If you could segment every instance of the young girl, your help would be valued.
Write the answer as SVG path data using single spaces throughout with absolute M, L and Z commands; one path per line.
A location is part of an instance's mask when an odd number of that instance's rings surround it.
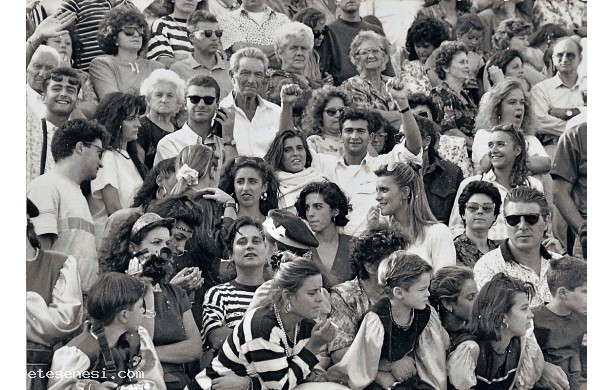
M 448 335 L 441 324 L 437 312 L 428 305 L 429 290 L 432 268 L 427 262 L 416 255 L 401 250 L 395 252 L 380 263 L 378 270 L 378 282 L 382 285 L 387 296 L 376 303 L 364 317 L 354 341 L 340 362 L 328 370 L 328 378 L 347 385 L 352 389 L 390 389 L 446 389 L 447 380 L 445 363 L 446 351 L 450 343 Z
M 457 347 L 450 353 L 447 363 L 449 382 L 449 389 L 465 390 L 474 388 L 481 389 L 530 389 L 541 376 L 544 363 L 543 355 L 534 338 L 525 337 L 528 328 L 531 327 L 533 315 L 529 307 L 529 298 L 532 291 L 531 285 L 514 278 L 499 273 L 483 286 L 474 304 L 469 333 L 459 337 L 456 343 Z

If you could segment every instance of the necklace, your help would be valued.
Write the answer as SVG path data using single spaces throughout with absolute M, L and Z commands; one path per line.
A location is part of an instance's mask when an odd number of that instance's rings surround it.
M 288 344 L 288 338 L 287 333 L 284 327 L 281 319 L 280 314 L 275 304 L 273 304 L 274 310 L 277 321 L 282 331 L 282 340 L 284 345 L 285 353 L 288 358 L 292 358 L 294 354 L 293 353 L 293 349 L 290 348 Z M 294 338 L 293 343 L 295 348 L 297 344 L 297 339 L 300 328 L 299 322 L 295 325 L 294 334 Z
M 124 159 L 129 160 L 130 160 L 130 158 L 129 153 L 127 157 L 124 155 L 122 150 L 117 149 L 117 153 L 121 155 Z M 126 152 L 127 154 L 127 151 Z

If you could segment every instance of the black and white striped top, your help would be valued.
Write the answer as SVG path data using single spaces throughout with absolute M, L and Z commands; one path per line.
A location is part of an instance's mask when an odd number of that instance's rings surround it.
M 245 314 L 244 318 L 234 329 L 233 333 L 224 343 L 217 357 L 212 361 L 211 366 L 197 375 L 195 383 L 190 384 L 189 389 L 210 389 L 213 379 L 233 373 L 240 376 L 250 375 L 254 390 L 265 389 L 292 389 L 303 382 L 318 362 L 317 357 L 305 347 L 309 340 L 315 322 L 307 318 L 301 321 L 296 346 L 293 345 L 293 340 L 288 340 L 289 347 L 293 347 L 294 354 L 291 358 L 287 357 L 282 339 L 283 332 L 279 326 L 272 308 L 268 307 L 260 307 Z
M 148 51 L 147 58 L 157 60 L 161 57 L 169 57 L 178 60 L 182 60 L 188 57 L 193 51 L 193 47 L 188 37 L 188 31 L 186 25 L 186 19 L 175 18 L 171 16 L 164 16 L 152 22 L 151 31 L 151 37 L 148 44 Z
M 206 346 L 206 339 L 212 330 L 225 326 L 233 328 L 241 321 L 256 291 L 259 286 L 249 286 L 240 284 L 234 281 L 211 287 L 205 294 L 202 307 L 202 325 L 201 334 L 202 344 Z

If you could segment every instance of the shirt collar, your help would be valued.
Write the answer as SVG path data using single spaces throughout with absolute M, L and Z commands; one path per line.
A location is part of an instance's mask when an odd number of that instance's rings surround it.
M 276 105 L 275 104 L 264 99 L 258 94 L 257 96 L 258 102 L 258 109 L 272 109 L 272 107 Z M 226 97 L 221 100 L 220 105 L 223 104 L 227 104 L 231 106 L 236 107 L 236 105 L 234 95 L 234 91 L 232 90 Z
M 218 68 L 221 69 L 229 69 L 229 64 L 224 60 L 223 59 L 219 53 L 215 53 L 216 63 L 210 70 L 213 70 Z M 194 57 L 193 53 L 189 55 L 189 56 L 185 61 L 186 64 L 189 68 L 194 69 L 201 68 L 205 68 L 203 65 L 198 62 L 197 61 Z
M 500 249 L 503 259 L 507 262 L 514 262 L 520 264 L 515 258 L 510 249 L 509 244 L 509 239 L 507 239 L 500 245 Z M 540 248 L 540 254 L 542 258 L 549 260 L 553 257 L 552 256 L 541 243 Z
M 433 172 L 437 169 L 440 168 L 438 169 L 446 170 L 446 168 L 441 164 L 441 160 L 436 156 L 434 154 L 433 160 L 429 164 L 423 173 L 423 175 L 425 175 Z M 425 155 L 423 158 L 427 158 Z
M 567 88 L 571 90 L 575 89 L 579 87 L 582 81 L 585 76 L 582 76 L 578 75 L 578 77 L 574 86 L 568 86 L 563 82 L 558 73 L 556 74 L 551 79 L 555 81 L 554 85 L 556 88 L 563 87 Z

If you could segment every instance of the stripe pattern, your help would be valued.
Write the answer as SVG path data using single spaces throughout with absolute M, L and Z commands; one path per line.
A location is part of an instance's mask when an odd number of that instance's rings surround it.
M 147 58 L 155 60 L 161 57 L 170 57 L 179 60 L 187 58 L 193 51 L 193 47 L 188 37 L 188 31 L 186 25 L 186 19 L 180 19 L 169 16 L 165 16 L 153 21 L 151 29 L 151 37 L 149 42 Z

